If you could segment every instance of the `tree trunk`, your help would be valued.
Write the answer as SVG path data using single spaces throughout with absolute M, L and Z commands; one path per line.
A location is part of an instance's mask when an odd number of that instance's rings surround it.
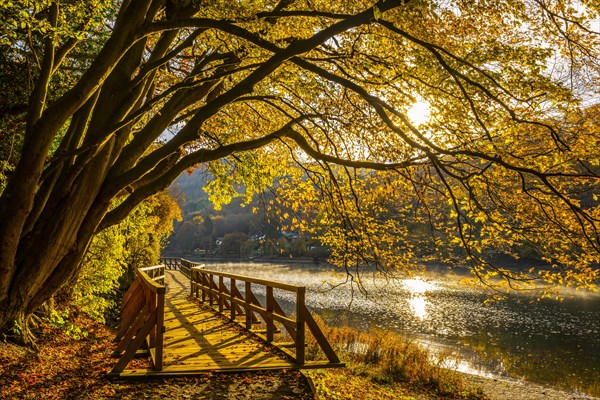
M 12 277 L 8 288 L 2 295 L 1 309 L 6 311 L 0 315 L 0 331 L 18 333 L 20 328 L 15 329 L 15 321 L 22 327 L 23 339 L 18 341 L 26 343 L 31 342 L 27 321 L 28 316 L 56 293 L 64 283 L 77 273 L 80 263 L 97 227 L 111 201 L 97 198 L 111 161 L 112 148 L 109 144 L 93 158 L 89 160 L 72 183 L 70 173 L 63 174 L 55 183 L 47 201 L 37 204 L 42 210 L 34 210 L 35 220 L 28 225 L 32 228 L 21 237 L 15 258 Z
M 78 272 L 80 262 L 91 239 L 94 231 L 93 226 L 96 226 L 100 218 L 85 218 L 79 221 L 69 221 L 68 217 L 78 210 L 85 214 L 82 208 L 76 208 L 72 205 L 58 210 L 54 214 L 56 223 L 48 225 L 41 233 L 29 236 L 23 240 L 18 253 L 18 261 L 15 265 L 15 271 L 8 290 L 0 303 L 0 332 L 6 333 L 10 332 L 17 342 L 31 345 L 32 337 L 29 329 L 28 319 L 30 315 L 51 298 L 62 286 Z

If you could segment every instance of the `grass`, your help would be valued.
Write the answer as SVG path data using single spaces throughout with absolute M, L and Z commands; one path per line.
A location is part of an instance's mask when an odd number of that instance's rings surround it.
M 482 400 L 487 399 L 481 389 L 471 387 L 462 380 L 460 374 L 440 366 L 444 360 L 434 362 L 429 353 L 415 342 L 394 333 L 381 331 L 359 332 L 349 327 L 330 327 L 319 321 L 321 328 L 340 357 L 347 365 L 346 370 L 331 370 L 309 371 L 307 375 L 312 378 L 320 398 L 333 399 L 374 399 L 391 398 L 404 400 L 415 399 L 415 392 L 419 398 L 469 400 Z M 307 334 L 307 357 L 314 359 L 321 357 L 319 347 L 311 336 Z

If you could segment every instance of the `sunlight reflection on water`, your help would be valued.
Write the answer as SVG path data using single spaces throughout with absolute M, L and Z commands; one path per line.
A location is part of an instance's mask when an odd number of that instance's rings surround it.
M 412 310 L 415 317 L 419 318 L 420 320 L 424 320 L 427 316 L 427 306 L 428 302 L 426 301 L 424 297 L 414 297 L 410 299 L 409 298 L 408 302 L 411 307 Z
M 427 292 L 432 291 L 438 288 L 434 283 L 426 281 L 418 277 L 413 279 L 406 279 L 402 280 L 402 284 L 409 293 L 410 297 L 407 301 L 414 316 L 420 320 L 423 320 L 427 318 L 427 309 L 430 304 L 423 295 Z

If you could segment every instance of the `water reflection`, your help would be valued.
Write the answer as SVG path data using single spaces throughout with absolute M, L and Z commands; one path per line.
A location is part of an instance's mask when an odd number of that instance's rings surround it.
M 428 303 L 424 297 L 413 297 L 407 300 L 412 310 L 415 317 L 421 320 L 425 319 L 427 315 L 427 305 Z
M 424 295 L 425 293 L 436 289 L 436 285 L 419 278 L 414 279 L 406 279 L 402 280 L 402 283 L 409 293 L 411 297 L 407 300 L 411 310 L 412 310 L 414 316 L 420 320 L 423 320 L 427 318 L 427 308 L 429 304 Z

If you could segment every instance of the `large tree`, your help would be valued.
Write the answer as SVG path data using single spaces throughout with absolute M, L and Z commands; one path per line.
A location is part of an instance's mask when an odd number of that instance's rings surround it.
M 31 0 L 1 3 L 2 85 L 12 87 L 2 109 L 3 144 L 23 141 L 20 153 L 0 200 L 0 328 L 20 324 L 75 274 L 94 234 L 121 221 L 140 201 L 162 189 L 185 170 L 204 163 L 217 179 L 212 188 L 216 200 L 228 197 L 236 182 L 243 182 L 247 197 L 263 189 L 298 164 L 312 180 L 307 192 L 321 184 L 320 195 L 345 217 L 330 226 L 351 229 L 352 203 L 365 222 L 382 221 L 384 201 L 376 201 L 376 187 L 395 188 L 379 199 L 416 205 L 407 198 L 414 195 L 428 211 L 445 198 L 454 210 L 449 223 L 459 241 L 478 259 L 470 237 L 475 222 L 484 223 L 488 240 L 514 240 L 497 232 L 512 231 L 529 238 L 549 226 L 550 243 L 564 243 L 561 254 L 581 256 L 580 264 L 561 259 L 561 270 L 547 279 L 574 277 L 587 285 L 597 279 L 592 264 L 598 261 L 598 202 L 582 195 L 598 189 L 599 133 L 592 102 L 598 100 L 600 40 L 591 23 L 599 10 L 596 2 L 581 0 L 384 0 L 378 1 L 322 0 L 118 0 L 110 1 Z M 412 103 L 429 103 L 431 118 L 419 126 L 406 115 Z M 401 242 L 381 240 L 386 246 L 379 256 L 397 252 Z M 395 226 L 383 226 L 377 233 L 395 234 Z M 348 252 L 359 232 L 348 236 Z M 376 180 L 364 170 L 381 171 Z M 473 264 L 479 275 L 486 262 Z M 443 218 L 433 215 L 431 225 Z M 326 221 L 333 213 L 318 216 Z M 527 212 L 535 219 L 527 224 Z

